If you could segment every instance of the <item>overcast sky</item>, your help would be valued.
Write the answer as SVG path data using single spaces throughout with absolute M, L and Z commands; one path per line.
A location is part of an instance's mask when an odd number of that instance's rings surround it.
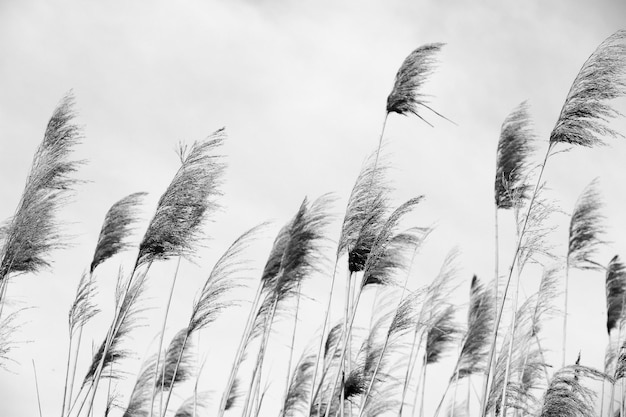
M 340 217 L 348 195 L 365 157 L 376 148 L 387 100 L 398 67 L 411 51 L 424 43 L 445 42 L 436 72 L 424 86 L 433 107 L 455 123 L 427 115 L 434 128 L 413 117 L 389 116 L 385 138 L 397 201 L 424 194 L 427 198 L 414 217 L 417 225 L 438 225 L 423 253 L 423 283 L 428 281 L 450 248 L 461 248 L 463 274 L 491 278 L 493 267 L 493 181 L 496 145 L 502 121 L 517 104 L 528 99 L 542 154 L 569 87 L 582 64 L 600 42 L 619 28 L 626 28 L 626 4 L 622 1 L 488 1 L 472 3 L 461 1 L 337 1 L 291 2 L 279 0 L 239 1 L 151 1 L 0 1 L 0 220 L 14 214 L 32 158 L 53 109 L 63 95 L 72 89 L 85 138 L 76 155 L 88 161 L 78 172 L 83 182 L 61 214 L 73 246 L 53 254 L 54 268 L 35 276 L 23 276 L 9 285 L 9 298 L 32 310 L 25 312 L 19 338 L 30 341 L 13 351 L 19 364 L 0 371 L 0 416 L 32 416 L 37 412 L 31 358 L 36 362 L 45 416 L 59 414 L 67 339 L 66 315 L 81 273 L 88 264 L 106 210 L 119 198 L 136 191 L 147 191 L 146 218 L 178 167 L 175 145 L 181 140 L 190 143 L 225 125 L 229 138 L 223 150 L 229 162 L 221 210 L 206 230 L 211 239 L 196 266 L 183 265 L 177 299 L 190 300 L 216 257 L 244 230 L 266 220 L 275 221 L 256 249 L 262 259 L 277 227 L 290 218 L 303 198 L 334 192 L 339 196 L 333 211 Z M 556 157 L 546 173 L 550 194 L 568 212 L 590 179 L 600 176 L 611 230 L 626 230 L 624 191 L 626 143 L 617 141 L 611 148 L 573 151 Z M 572 352 L 583 350 L 585 364 L 602 367 L 605 341 L 603 276 L 572 275 Z M 211 348 L 207 364 L 224 380 L 216 352 L 232 352 L 239 334 L 222 329 L 218 343 Z M 109 303 L 118 259 L 99 273 L 101 302 Z M 617 252 L 626 257 L 625 239 L 614 234 L 598 260 L 604 264 Z M 158 265 L 153 288 L 167 289 L 174 265 Z M 103 338 L 108 317 L 104 311 L 89 333 L 96 344 Z M 310 288 L 312 297 L 323 295 L 328 279 Z M 188 301 L 182 301 L 172 320 L 185 317 Z M 149 350 L 149 343 L 136 342 L 138 360 Z M 553 236 L 558 245 L 567 235 Z M 301 350 L 311 333 L 298 342 Z M 614 124 L 626 133 L 624 121 Z M 615 104 L 626 113 L 624 101 Z M 145 331 L 149 340 L 157 330 Z

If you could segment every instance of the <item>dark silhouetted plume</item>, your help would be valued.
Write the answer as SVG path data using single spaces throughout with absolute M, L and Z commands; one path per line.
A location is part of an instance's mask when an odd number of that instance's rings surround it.
M 534 135 L 531 129 L 531 123 L 527 105 L 524 101 L 508 115 L 502 125 L 498 145 L 495 184 L 495 204 L 500 209 L 509 209 L 526 199 L 529 187 L 527 183 L 528 175 L 528 160 L 533 150 L 532 143 L 534 139 Z
M 421 46 L 414 50 L 403 62 L 396 75 L 394 86 L 387 99 L 387 113 L 393 112 L 404 115 L 411 113 L 423 119 L 420 113 L 420 107 L 426 108 L 434 112 L 427 104 L 426 97 L 420 90 L 428 76 L 432 74 L 435 61 L 435 54 L 438 53 L 444 44 L 442 43 L 434 43 Z
M 570 221 L 569 230 L 568 261 L 569 267 L 581 269 L 596 269 L 600 267 L 592 258 L 597 251 L 599 245 L 603 243 L 602 236 L 605 232 L 603 224 L 603 217 L 600 211 L 602 206 L 601 200 L 597 188 L 597 183 L 594 179 L 585 189 L 578 199 Z
M 616 328 L 618 324 L 624 317 L 624 312 L 626 292 L 626 266 L 622 263 L 616 254 L 609 263 L 606 273 L 606 293 L 607 315 L 607 332 L 610 334 L 612 330 Z
M 136 207 L 147 193 L 139 192 L 127 196 L 117 202 L 110 208 L 105 217 L 90 267 L 92 273 L 98 265 L 120 252 L 129 248 L 130 244 L 126 241 L 129 235 L 133 231 L 133 226 L 137 219 Z

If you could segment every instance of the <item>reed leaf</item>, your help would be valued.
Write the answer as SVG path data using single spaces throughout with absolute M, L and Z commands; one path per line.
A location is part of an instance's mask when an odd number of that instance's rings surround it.
M 435 61 L 435 54 L 438 53 L 444 44 L 442 43 L 433 43 L 420 46 L 408 55 L 400 67 L 396 75 L 394 86 L 387 99 L 387 104 L 386 109 L 387 113 L 397 113 L 403 115 L 410 113 L 422 118 L 419 112 L 421 106 L 432 111 L 427 104 L 427 96 L 423 94 L 420 90 L 428 77 L 433 73 Z
M 601 213 L 602 204 L 599 193 L 597 189 L 597 180 L 593 180 L 585 189 L 576 202 L 575 208 L 570 221 L 569 230 L 569 239 L 567 261 L 569 267 L 581 269 L 598 269 L 600 266 L 592 259 L 597 252 L 599 246 L 603 243 L 602 237 L 605 233 L 603 222 L 604 217 Z
M 225 166 L 222 161 L 222 157 L 213 153 L 222 145 L 227 135 L 223 128 L 211 134 L 206 140 L 194 143 L 186 155 L 181 155 L 182 164 L 168 187 L 159 200 L 156 211 L 149 225 L 139 246 L 137 265 L 141 265 L 154 260 L 163 260 L 178 256 L 190 256 L 200 239 L 200 226 L 207 220 L 208 216 L 218 208 L 217 197 L 221 195 L 220 187 Z
M 626 95 L 626 79 L 624 78 L 626 65 L 626 46 L 623 42 L 626 38 L 626 30 L 619 30 L 602 42 L 583 65 L 571 86 L 555 126 L 550 135 L 550 143 L 567 143 L 573 145 L 588 147 L 605 144 L 604 137 L 623 136 L 606 124 L 611 120 L 621 114 L 607 102 Z
M 606 285 L 607 325 L 607 331 L 610 336 L 612 330 L 616 328 L 618 324 L 624 317 L 624 312 L 626 292 L 626 266 L 620 260 L 619 256 L 615 255 L 610 261 L 606 271 Z
M 495 183 L 495 202 L 498 209 L 509 209 L 527 199 L 530 186 L 527 182 L 528 177 L 529 159 L 533 151 L 532 144 L 535 138 L 531 128 L 531 123 L 527 103 L 523 102 L 508 115 L 502 125 L 498 144 Z
M 141 192 L 137 192 L 129 195 L 114 203 L 106 214 L 100 233 L 92 261 L 90 265 L 90 272 L 93 273 L 97 266 L 117 254 L 132 246 L 127 240 L 137 220 L 137 214 L 136 209 L 141 200 L 147 193 Z
M 21 273 L 34 273 L 51 264 L 48 258 L 50 251 L 63 247 L 65 240 L 59 230 L 56 212 L 66 202 L 73 187 L 78 181 L 71 176 L 83 161 L 74 161 L 69 158 L 75 146 L 81 142 L 81 129 L 75 124 L 74 97 L 69 92 L 56 107 L 47 125 L 43 140 L 36 151 L 24 190 L 14 216 L 6 224 L 4 234 L 4 243 L 0 250 L 0 283 L 10 274 Z

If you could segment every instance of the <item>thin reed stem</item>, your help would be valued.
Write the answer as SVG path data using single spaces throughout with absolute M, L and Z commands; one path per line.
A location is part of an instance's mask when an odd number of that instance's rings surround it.
M 240 364 L 243 358 L 246 342 L 247 341 L 253 325 L 255 314 L 257 310 L 262 291 L 263 283 L 259 282 L 250 310 L 244 331 L 237 350 L 226 387 L 223 393 L 218 413 L 218 417 L 223 417 L 228 400 L 229 394 L 233 387 Z
M 528 209 L 523 223 L 509 271 L 504 291 L 502 296 L 502 300 L 499 306 L 494 327 L 495 329 L 489 353 L 481 398 L 481 416 L 485 417 L 487 412 L 487 395 L 489 387 L 489 383 L 492 376 L 491 368 L 493 361 L 496 348 L 496 342 L 498 333 L 498 329 L 503 313 L 507 294 L 515 265 L 522 247 L 523 239 L 533 206 L 538 193 L 545 166 L 553 146 L 554 142 L 550 142 L 548 148 L 541 166 L 537 181 L 529 203 Z
M 39 389 L 38 382 L 36 367 L 34 359 L 31 359 L 34 376 L 37 399 L 38 409 L 39 413 L 39 417 L 42 417 L 42 413 L 40 395 Z
M 152 417 L 154 400 L 156 395 L 157 383 L 157 379 L 159 371 L 159 367 L 164 337 L 169 311 L 178 274 L 181 262 L 181 256 L 178 256 L 176 267 L 172 281 L 165 310 L 162 326 L 159 339 L 159 343 L 157 346 L 157 356 L 154 374 L 154 382 L 152 389 L 150 404 L 149 416 Z M 163 394 L 165 375 L 165 357 L 164 362 L 161 368 L 160 398 L 159 401 L 159 415 L 162 415 Z M 174 380 L 173 378 L 172 383 L 173 385 Z M 181 349 L 181 355 L 183 350 Z
M 562 343 L 562 363 L 561 367 L 565 367 L 566 359 L 567 327 L 568 305 L 568 298 L 569 276 L 569 259 L 566 259 L 565 277 L 564 290 L 564 309 L 563 320 Z
M 334 288 L 336 277 L 336 272 L 338 261 L 338 256 L 336 259 L 330 286 L 330 290 L 323 326 L 315 362 L 308 404 L 310 409 L 312 408 L 315 395 L 315 384 L 318 370 L 319 366 L 319 362 L 322 356 L 322 351 L 324 346 L 326 331 L 328 325 L 330 314 L 331 305 Z
M 296 334 L 298 321 L 298 316 L 300 304 L 301 292 L 301 284 L 300 281 L 297 285 L 296 306 L 294 317 L 294 324 L 293 326 L 291 340 L 289 356 L 287 367 L 287 371 L 286 384 L 282 403 L 285 404 L 288 394 L 290 386 L 291 369 L 292 365 L 294 346 L 296 338 Z

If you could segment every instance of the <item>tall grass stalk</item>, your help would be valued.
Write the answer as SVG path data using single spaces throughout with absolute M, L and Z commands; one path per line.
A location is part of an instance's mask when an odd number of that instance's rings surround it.
M 161 362 L 161 355 L 168 316 L 175 287 L 175 285 L 178 275 L 182 257 L 178 256 L 175 270 L 170 289 L 168 294 L 168 298 L 165 309 L 159 338 L 159 342 L 157 346 L 157 354 L 156 361 L 157 365 L 154 371 L 154 378 L 155 382 L 152 388 L 151 400 L 149 416 L 152 417 L 153 413 L 153 403 L 156 396 L 156 392 L 158 384 L 156 382 L 158 377 L 159 365 Z M 159 398 L 159 415 L 163 414 L 162 404 L 163 406 L 163 391 L 165 379 L 165 364 L 163 364 L 163 369 L 160 386 L 161 388 Z M 177 370 L 180 362 L 177 362 L 176 369 Z M 185 336 L 185 343 L 187 339 L 187 336 Z M 181 357 L 183 352 L 181 348 Z M 174 376 L 172 383 L 175 378 Z

